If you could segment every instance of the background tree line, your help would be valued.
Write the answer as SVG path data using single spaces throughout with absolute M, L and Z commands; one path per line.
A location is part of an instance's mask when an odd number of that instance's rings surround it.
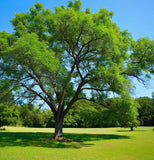
M 116 97 L 114 98 L 107 98 L 100 106 L 96 103 L 85 100 L 81 100 L 74 104 L 74 109 L 70 110 L 67 116 L 65 117 L 63 127 L 83 127 L 87 128 L 98 127 L 134 127 L 139 125 L 146 126 L 154 126 L 154 102 L 151 98 L 147 97 L 143 97 L 137 98 L 133 101 L 133 109 L 126 106 L 128 101 L 125 101 L 121 98 Z M 34 127 L 55 127 L 54 116 L 50 109 L 42 110 L 40 106 L 34 106 L 33 104 L 15 105 L 16 104 L 11 105 L 3 101 L 3 103 L 0 103 L 0 126 L 9 125 L 15 126 L 17 125 L 21 126 Z

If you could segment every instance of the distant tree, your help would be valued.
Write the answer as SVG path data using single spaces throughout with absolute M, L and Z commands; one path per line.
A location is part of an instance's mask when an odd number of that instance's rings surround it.
M 152 99 L 154 102 L 154 92 L 152 92 Z
M 41 111 L 37 109 L 32 110 L 34 111 L 29 111 L 27 115 L 24 120 L 24 126 L 33 127 L 44 127 L 44 119 L 43 115 Z
M 73 109 L 70 109 L 69 113 L 65 116 L 64 121 L 64 127 L 82 127 L 83 119 L 82 120 L 79 114 L 80 113 L 80 109 L 77 107 Z
M 80 100 L 73 105 L 74 107 L 66 116 L 64 120 L 65 123 L 72 126 L 73 127 L 83 127 L 87 128 L 89 127 L 91 128 L 96 127 L 100 127 L 102 126 L 101 117 L 101 112 L 103 108 L 103 107 L 99 105 L 96 103 L 90 101 L 84 100 Z
M 22 120 L 22 122 L 24 126 L 33 127 L 44 127 L 44 118 L 45 118 L 41 109 L 35 107 L 31 104 L 26 104 L 28 105 L 24 105 L 20 107 L 20 116 Z
M 3 79 L 5 78 L 9 79 L 13 89 L 16 85 L 21 92 L 19 92 L 22 98 L 31 98 L 31 101 L 37 98 L 39 98 L 47 104 L 51 109 L 54 115 L 55 123 L 55 139 L 63 139 L 63 134 L 62 129 L 64 118 L 75 102 L 82 99 L 100 100 L 109 93 L 113 92 L 121 96 L 130 86 L 129 77 L 136 77 L 137 79 L 142 81 L 142 76 L 146 72 L 148 77 L 154 70 L 153 66 L 154 64 L 154 41 L 144 38 L 134 41 L 130 33 L 126 31 L 120 31 L 116 24 L 111 21 L 113 13 L 103 8 L 98 11 L 98 13 L 92 13 L 88 7 L 84 12 L 82 9 L 82 4 L 80 0 L 75 0 L 75 2 L 69 1 L 68 6 L 55 7 L 55 11 L 51 11 L 38 2 L 35 6 L 30 8 L 30 12 L 24 13 L 16 13 L 14 18 L 11 20 L 15 30 L 14 34 L 9 34 L 6 32 L 0 32 L 0 62 L 0 74 Z
M 139 121 L 137 120 L 138 112 L 138 108 L 140 107 L 138 103 L 131 99 L 129 96 L 125 95 L 121 97 L 117 97 L 108 99 L 107 100 L 105 104 L 108 109 L 108 110 L 104 112 L 106 113 L 108 117 L 108 120 L 112 126 L 113 125 L 124 127 L 130 127 L 133 132 L 133 127 L 137 127 L 139 125 Z
M 2 103 L 0 105 L 0 126 L 9 125 L 16 126 L 16 124 L 18 124 L 20 120 L 20 113 L 17 107 L 15 106 L 10 106 L 6 104 Z
M 8 80 L 0 79 L 0 126 L 7 125 L 16 125 L 18 123 L 19 119 L 19 112 L 17 106 L 15 106 L 14 99 L 14 94 L 13 96 L 12 90 L 10 84 Z
M 47 108 L 44 112 L 43 110 L 44 122 L 44 127 L 50 127 L 50 128 L 55 126 L 54 116 L 52 111 L 48 109 Z
M 141 124 L 141 125 L 148 126 L 153 126 L 154 124 L 154 101 L 152 101 L 152 99 L 148 97 L 140 97 L 135 99 L 139 104 L 139 105 L 142 107 L 138 108 L 138 112 L 139 114 L 138 118 Z

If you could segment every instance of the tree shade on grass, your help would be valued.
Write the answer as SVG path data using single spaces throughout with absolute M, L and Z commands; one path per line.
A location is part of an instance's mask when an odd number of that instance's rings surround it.
M 48 160 L 53 159 L 74 160 L 78 159 L 83 160 L 91 160 L 95 159 L 100 160 L 104 159 L 105 160 L 117 160 L 121 159 L 138 160 L 142 160 L 147 159 L 152 160 L 154 157 L 153 149 L 154 147 L 154 140 L 153 127 L 141 127 L 137 128 L 134 132 L 130 132 L 127 128 L 93 128 L 95 129 L 87 128 L 88 129 L 81 128 L 77 129 L 71 128 L 64 128 L 65 134 L 67 138 L 75 139 L 73 140 L 77 142 L 68 142 L 48 141 L 44 141 L 41 139 L 49 139 L 51 136 L 51 134 L 54 135 L 54 129 L 30 128 L 24 128 L 6 127 L 6 131 L 0 132 L 0 158 L 6 160 L 4 159 L 11 160 L 19 160 L 17 159 L 24 160 L 28 159 L 31 160 L 39 160 L 44 159 Z
M 120 96 L 129 95 L 128 91 L 131 86 L 130 84 L 129 77 L 135 77 L 142 82 L 142 76 L 145 71 L 148 78 L 154 70 L 154 41 L 144 38 L 134 41 L 130 33 L 126 31 L 121 31 L 116 24 L 111 21 L 113 13 L 104 8 L 100 9 L 98 13 L 92 13 L 88 7 L 84 12 L 82 9 L 82 4 L 80 0 L 75 0 L 75 2 L 69 1 L 68 6 L 55 7 L 55 11 L 51 11 L 38 2 L 35 6 L 30 8 L 30 12 L 24 13 L 16 13 L 14 18 L 11 21 L 14 27 L 15 34 L 10 34 L 5 31 L 0 33 L 0 62 L 0 76 L 4 79 L 8 79 L 12 84 L 12 88 L 19 89 L 15 96 L 19 96 L 23 98 L 28 98 L 31 102 L 36 99 L 40 99 L 50 107 L 54 115 L 55 121 L 55 139 L 63 138 L 63 133 L 62 131 L 64 118 L 75 102 L 81 99 L 85 99 L 89 100 L 98 101 L 108 95 L 108 93 L 113 92 Z

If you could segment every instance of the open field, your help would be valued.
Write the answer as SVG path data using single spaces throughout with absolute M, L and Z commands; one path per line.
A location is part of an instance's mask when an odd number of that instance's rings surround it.
M 126 128 L 99 128 L 95 129 L 87 128 L 89 129 L 71 128 L 65 128 L 64 131 L 65 137 L 72 139 L 76 142 L 60 142 L 46 141 L 45 139 L 51 138 L 53 135 L 54 129 L 40 128 L 34 128 L 6 127 L 6 131 L 0 131 L 0 160 L 154 160 L 154 134 L 153 127 L 140 127 L 136 128 L 133 132 Z

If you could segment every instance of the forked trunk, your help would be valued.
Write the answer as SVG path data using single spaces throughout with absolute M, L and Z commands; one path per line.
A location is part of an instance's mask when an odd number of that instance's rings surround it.
M 55 123 L 55 135 L 54 136 L 55 140 L 62 140 L 64 138 L 63 135 L 63 122 L 61 119 L 60 121 L 56 120 Z

